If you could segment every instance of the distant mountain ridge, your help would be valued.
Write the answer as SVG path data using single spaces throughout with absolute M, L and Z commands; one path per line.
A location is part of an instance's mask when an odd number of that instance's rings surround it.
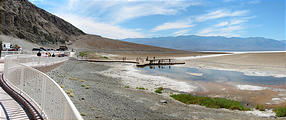
M 247 38 L 233 37 L 230 38 L 218 36 L 203 36 L 189 35 L 189 36 L 167 37 L 145 38 L 133 38 L 123 39 L 123 41 L 132 42 L 140 44 L 150 45 L 155 46 L 181 50 L 200 51 L 265 51 L 273 51 L 282 50 L 282 51 L 286 50 L 286 42 L 284 41 L 280 41 L 272 39 L 269 39 L 261 37 L 251 37 Z

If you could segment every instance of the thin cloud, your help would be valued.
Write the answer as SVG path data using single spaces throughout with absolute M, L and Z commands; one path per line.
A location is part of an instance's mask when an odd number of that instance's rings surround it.
M 246 16 L 248 17 L 240 17 L 232 18 L 228 20 L 221 21 L 218 23 L 200 30 L 197 33 L 197 35 L 208 36 L 220 36 L 233 37 L 237 37 L 241 36 L 241 34 L 245 29 L 245 23 L 246 23 L 251 19 L 255 18 L 255 16 L 249 16 L 251 17 Z
M 84 17 L 71 14 L 63 14 L 57 13 L 59 14 L 55 14 L 58 16 L 69 22 L 79 28 L 85 32 L 89 34 L 92 34 L 101 35 L 101 36 L 115 39 L 134 38 L 141 38 L 146 37 L 145 35 L 139 32 L 138 33 L 138 29 L 132 30 L 134 29 L 126 29 L 119 26 L 112 25 L 105 23 L 97 22 L 91 18 L 86 18 Z
M 111 16 L 115 19 L 114 20 L 113 22 L 118 23 L 124 22 L 124 21 L 136 18 L 145 16 L 158 15 L 175 15 L 181 11 L 187 10 L 185 9 L 190 6 L 200 5 L 202 3 L 195 1 L 187 1 L 189 2 L 183 1 L 158 1 L 152 2 L 148 1 L 143 2 L 141 1 L 139 2 L 132 2 L 129 4 L 122 5 L 122 7 L 115 11 L 111 11 L 113 12 Z
M 188 35 L 190 34 L 188 34 L 189 30 L 187 29 L 182 29 L 184 30 L 180 30 L 173 33 L 173 35 L 177 36 Z
M 249 1 L 248 4 L 258 4 L 262 1 L 258 0 L 251 0 L 253 1 Z
M 189 6 L 193 6 L 202 5 L 203 3 L 199 0 L 175 0 L 155 1 L 133 0 L 116 0 L 108 1 L 110 0 L 105 1 L 99 0 L 70 0 L 67 4 L 64 9 L 71 10 L 71 12 L 76 13 L 82 13 L 85 15 L 89 15 L 94 14 L 95 11 L 98 19 L 103 19 L 106 23 L 107 21 L 110 23 L 114 24 L 118 24 L 126 21 L 129 20 L 141 17 L 155 15 L 175 15 L 182 11 L 185 11 Z
M 244 16 L 250 11 L 246 10 L 242 10 L 232 11 L 225 9 L 220 9 L 215 11 L 209 12 L 207 13 L 196 17 L 195 20 L 198 22 L 203 22 L 209 20 L 217 19 L 227 17 L 231 17 Z
M 30 2 L 36 4 L 44 1 L 42 0 L 29 0 Z
M 190 24 L 192 23 L 188 21 L 184 22 L 186 21 L 180 21 L 176 22 L 168 22 L 155 27 L 155 28 L 152 29 L 153 32 L 161 31 L 165 30 L 176 29 L 183 29 L 192 27 L 196 26 L 194 24 Z
M 199 31 L 198 31 L 197 35 L 206 36 L 218 36 L 235 37 L 239 37 L 240 35 L 240 34 L 244 28 L 243 25 L 239 24 L 240 25 L 232 25 L 228 23 L 230 22 L 221 22 L 221 23 L 214 25 L 210 27 L 205 28 Z
M 222 22 L 221 22 L 213 26 L 217 27 L 221 27 L 225 26 L 229 24 L 229 22 L 226 21 Z

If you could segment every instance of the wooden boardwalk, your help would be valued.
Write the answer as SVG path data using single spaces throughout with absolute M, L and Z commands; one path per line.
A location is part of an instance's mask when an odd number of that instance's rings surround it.
M 22 107 L 8 94 L 3 90 L 1 86 L 0 87 L 0 120 L 29 120 L 29 119 L 26 113 Z M 3 72 L 4 68 L 3 58 L 2 60 L 1 58 L 0 67 L 0 72 Z M 1 73 L 0 76 L 2 75 Z
M 139 62 L 137 64 L 138 67 L 142 67 L 150 65 L 170 65 L 181 64 L 185 64 L 185 62 L 179 62 L 172 59 L 152 59 L 150 60 L 139 60 Z
M 0 107 L 0 120 L 29 120 L 29 119 L 26 113 L 22 107 L 9 95 L 0 87 L 0 101 L 2 105 Z
M 97 62 L 115 62 L 130 63 L 134 63 L 137 65 L 135 66 L 142 67 L 150 65 L 170 65 L 181 64 L 185 64 L 185 62 L 182 62 L 176 61 L 172 59 L 150 59 L 152 60 L 139 59 L 135 60 L 137 61 L 133 60 L 109 60 L 105 59 L 107 60 L 103 59 L 76 59 L 79 61 Z
M 78 59 L 78 61 L 82 61 L 95 62 L 118 62 L 131 63 L 138 63 L 138 62 L 131 60 L 111 60 L 97 59 Z

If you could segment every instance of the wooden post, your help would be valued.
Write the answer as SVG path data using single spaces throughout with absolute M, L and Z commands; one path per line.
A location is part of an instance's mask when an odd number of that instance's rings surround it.
M 1 59 L 2 47 L 2 39 L 0 42 L 0 57 Z

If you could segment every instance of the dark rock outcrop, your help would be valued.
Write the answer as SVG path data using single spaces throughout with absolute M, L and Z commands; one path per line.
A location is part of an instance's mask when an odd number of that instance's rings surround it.
M 45 45 L 45 44 L 49 44 L 64 43 L 70 41 L 75 36 L 85 35 L 85 33 L 71 24 L 56 16 L 51 14 L 48 12 L 34 5 L 27 0 L 0 0 L 0 12 L 1 16 L 0 21 L 1 24 L 0 29 L 0 34 L 17 37 L 23 39 L 25 39 L 34 43 Z

